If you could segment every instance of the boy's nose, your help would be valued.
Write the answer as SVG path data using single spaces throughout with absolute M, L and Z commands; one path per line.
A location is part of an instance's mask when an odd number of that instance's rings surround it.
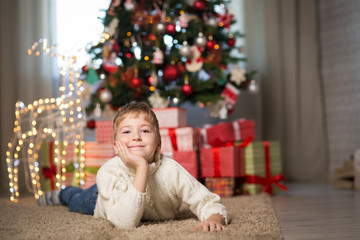
M 140 141 L 141 139 L 140 134 L 136 133 L 133 135 L 133 140 L 136 141 Z

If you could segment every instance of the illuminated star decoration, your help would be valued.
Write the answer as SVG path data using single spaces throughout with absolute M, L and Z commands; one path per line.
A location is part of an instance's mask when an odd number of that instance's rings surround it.
M 246 81 L 245 72 L 245 70 L 244 69 L 240 69 L 238 66 L 236 67 L 235 68 L 231 70 L 231 74 L 230 81 L 234 82 L 238 87 L 243 81 Z

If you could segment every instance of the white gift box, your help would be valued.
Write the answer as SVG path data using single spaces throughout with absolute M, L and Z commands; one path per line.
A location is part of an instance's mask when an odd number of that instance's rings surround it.
M 158 120 L 160 129 L 161 128 L 167 128 L 186 127 L 187 125 L 187 113 L 186 109 L 184 109 L 176 107 L 171 107 L 169 108 L 154 108 L 152 109 L 154 112 Z

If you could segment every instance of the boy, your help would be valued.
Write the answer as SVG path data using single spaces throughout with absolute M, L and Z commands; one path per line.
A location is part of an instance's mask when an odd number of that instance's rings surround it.
M 193 228 L 211 232 L 223 230 L 229 219 L 226 209 L 220 202 L 220 197 L 212 193 L 192 176 L 174 160 L 160 155 L 161 140 L 157 118 L 149 106 L 142 102 L 133 102 L 124 106 L 117 114 L 114 119 L 114 148 L 117 156 L 106 162 L 98 171 L 95 185 L 85 190 L 73 187 L 66 188 L 59 193 L 60 203 L 68 206 L 70 210 L 88 214 L 93 214 L 95 218 L 103 218 L 108 220 L 118 228 L 132 228 L 138 226 L 141 219 L 155 221 L 173 219 L 182 202 L 189 204 L 191 210 L 202 222 Z

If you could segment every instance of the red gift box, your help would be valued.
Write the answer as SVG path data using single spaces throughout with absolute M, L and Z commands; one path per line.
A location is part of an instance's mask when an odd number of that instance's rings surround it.
M 113 142 L 114 137 L 113 132 L 113 121 L 112 121 L 106 120 L 108 121 L 96 121 L 95 124 L 96 129 L 95 132 L 96 141 L 101 142 Z
M 244 159 L 240 156 L 244 154 L 244 150 L 242 146 L 223 146 L 225 147 L 203 148 L 202 147 L 200 155 L 201 163 L 201 169 L 202 177 L 206 178 L 213 177 L 243 177 L 245 174 L 245 164 Z
M 216 124 L 212 126 L 203 128 L 201 131 L 202 137 L 203 135 L 203 141 L 205 146 L 209 147 L 209 144 L 213 146 L 217 145 L 220 143 L 234 142 L 235 141 L 234 128 L 231 122 L 225 122 L 217 124 Z
M 168 108 L 154 108 L 152 109 L 156 116 L 158 120 L 159 126 L 161 128 L 169 128 L 186 127 L 187 125 L 187 113 L 186 109 L 184 109 L 176 107 L 172 107 Z
M 226 143 L 232 143 L 235 141 L 244 141 L 249 139 L 256 140 L 255 125 L 255 120 L 248 120 L 244 118 L 232 122 L 225 122 L 216 124 L 211 126 L 205 127 L 201 129 L 201 133 L 204 147 L 208 147 L 212 146 L 215 147 L 224 145 Z
M 183 128 L 176 128 L 160 129 L 161 141 L 162 141 L 161 150 L 162 152 L 183 151 L 190 151 L 197 150 L 200 144 L 201 139 L 200 134 L 200 128 L 192 127 L 185 127 Z
M 235 187 L 235 178 L 206 178 L 205 181 L 205 186 L 212 192 L 217 194 L 221 197 L 230 197 L 234 195 Z
M 250 120 L 243 118 L 241 119 L 239 119 L 233 122 L 234 131 L 235 137 L 235 141 L 243 141 L 250 138 L 250 139 L 255 140 L 256 138 L 255 126 L 255 122 L 254 120 Z
M 198 163 L 197 158 L 196 151 L 176 151 L 172 152 L 168 152 L 163 154 L 173 159 L 178 162 L 181 166 L 187 170 L 191 175 L 197 179 L 198 179 Z

